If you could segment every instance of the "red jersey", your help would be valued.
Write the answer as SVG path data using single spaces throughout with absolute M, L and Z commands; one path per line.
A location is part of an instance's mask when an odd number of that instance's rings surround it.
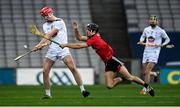
M 88 39 L 86 42 L 89 46 L 92 46 L 93 50 L 94 48 L 96 52 L 101 58 L 104 62 L 105 63 L 107 63 L 108 60 L 112 58 L 113 54 L 113 49 L 102 39 L 101 38 L 99 34 L 98 33 L 93 36 L 89 38 Z

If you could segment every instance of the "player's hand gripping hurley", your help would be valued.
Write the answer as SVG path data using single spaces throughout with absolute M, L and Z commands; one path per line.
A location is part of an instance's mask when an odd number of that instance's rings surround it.
M 36 25 L 30 25 L 29 28 L 29 32 L 30 32 L 34 35 L 44 38 L 58 45 L 62 48 L 60 44 L 57 42 L 49 38 L 48 37 L 48 36 L 39 31 L 39 30 Z
M 159 45 L 148 43 L 142 43 L 138 42 L 137 44 L 141 44 L 145 46 L 156 47 L 161 47 L 161 45 Z M 166 45 L 161 48 L 172 48 L 176 47 L 172 44 L 168 44 L 170 45 Z

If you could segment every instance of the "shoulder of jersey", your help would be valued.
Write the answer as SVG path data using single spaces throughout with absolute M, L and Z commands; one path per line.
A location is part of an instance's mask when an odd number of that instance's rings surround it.
M 55 21 L 55 22 L 59 21 L 63 21 L 63 19 L 59 18 L 56 20 Z M 44 25 L 42 26 L 44 26 L 48 23 L 46 22 L 42 24 Z
M 147 30 L 151 28 L 152 27 L 148 26 L 143 29 L 146 30 Z
M 54 21 L 63 21 L 63 19 L 59 18 L 58 18 Z
M 164 29 L 158 26 L 157 25 L 157 29 L 160 30 L 164 30 Z

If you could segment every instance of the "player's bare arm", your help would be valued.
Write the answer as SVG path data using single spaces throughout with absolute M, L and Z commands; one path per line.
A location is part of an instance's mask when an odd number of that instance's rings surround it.
M 47 43 L 49 41 L 47 40 L 51 38 L 52 37 L 53 37 L 57 34 L 59 30 L 55 28 L 54 28 L 46 34 L 48 38 L 48 39 L 44 39 L 44 38 L 41 40 L 39 44 Z
M 34 48 L 35 51 L 39 50 L 46 46 L 50 43 L 48 39 L 43 38 Z M 59 30 L 55 28 L 54 28 L 46 34 L 48 38 L 54 37 L 58 32 Z
M 167 45 L 170 41 L 170 39 L 167 35 L 164 39 L 166 40 L 161 44 L 161 47 L 167 46 Z
M 79 30 L 79 26 L 77 22 L 78 21 L 74 21 L 72 25 L 73 25 L 73 28 L 76 39 L 80 41 L 86 41 L 88 39 L 87 36 L 82 36 Z
M 70 48 L 75 49 L 87 48 L 88 46 L 88 44 L 84 42 L 82 43 L 75 43 L 61 44 L 62 49 L 63 48 L 66 47 Z

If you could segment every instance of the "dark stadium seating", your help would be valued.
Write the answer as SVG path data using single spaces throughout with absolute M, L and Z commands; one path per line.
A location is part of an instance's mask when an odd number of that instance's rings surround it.
M 175 62 L 180 60 L 179 55 L 179 48 L 180 44 L 178 43 L 180 38 L 179 39 L 180 25 L 180 0 L 124 0 L 125 9 L 127 17 L 128 29 L 128 33 L 130 41 L 133 58 L 140 59 L 142 58 L 143 50 L 144 49 L 142 46 L 138 46 L 137 43 L 138 42 L 144 28 L 148 26 L 148 19 L 150 15 L 157 15 L 159 19 L 159 26 L 165 29 L 166 33 L 167 33 L 171 40 L 169 44 L 174 44 L 175 46 L 175 48 L 169 49 L 162 49 L 161 52 L 157 66 L 166 66 L 166 63 L 175 61 Z
M 147 25 L 148 21 L 148 17 L 151 15 L 157 15 L 159 18 L 160 22 L 160 26 L 161 26 L 167 30 L 165 31 L 176 31 L 176 32 L 180 31 L 180 11 L 180 1 L 178 0 L 124 0 L 124 4 L 126 8 L 126 12 L 128 21 L 128 31 L 131 32 L 135 32 L 142 31 Z
M 43 21 L 39 14 L 39 9 L 47 5 L 52 6 L 55 10 L 55 15 L 60 17 L 64 19 L 68 29 L 68 38 L 69 42 L 76 42 L 73 36 L 71 23 L 74 19 L 79 21 L 81 25 L 79 30 L 83 31 L 86 24 L 93 21 L 98 22 L 104 30 L 102 34 L 111 36 L 109 32 L 113 32 L 114 37 L 111 41 L 111 37 L 106 36 L 104 37 L 115 49 L 120 57 L 124 57 L 131 58 L 131 49 L 129 49 L 129 42 L 127 36 L 127 28 L 129 33 L 136 32 L 141 32 L 147 25 L 148 18 L 151 14 L 159 16 L 160 22 L 160 26 L 166 29 L 167 32 L 180 32 L 180 0 L 123 0 L 123 5 L 121 0 L 114 1 L 110 0 L 72 0 L 0 0 L 0 38 L 0 67 L 42 67 L 42 61 L 47 49 L 47 48 L 39 52 L 33 53 L 30 55 L 23 58 L 17 62 L 13 61 L 16 56 L 23 53 L 27 51 L 22 45 L 26 45 L 30 48 L 34 47 L 40 40 L 40 38 L 32 35 L 27 30 L 29 24 L 37 24 L 42 31 L 42 27 Z M 93 67 L 99 65 L 99 58 L 91 48 L 87 48 L 89 49 L 73 50 L 71 49 L 72 54 L 78 67 Z M 94 11 L 98 13 L 95 14 L 99 14 L 98 19 L 95 18 L 97 17 L 92 15 L 93 8 L 90 8 L 91 5 L 94 6 Z M 97 6 L 98 7 L 107 13 L 100 14 L 96 10 Z M 63 63 L 57 62 L 54 67 L 64 67 Z M 114 19 L 108 23 L 109 19 L 110 19 Z M 121 41 L 118 41 L 120 35 Z M 121 8 L 123 10 L 116 11 Z M 116 2 L 116 5 L 111 5 Z M 91 2 L 96 3 L 92 5 Z M 116 14 L 122 14 L 120 16 Z M 125 24 L 127 19 L 127 25 Z M 112 11 L 116 8 L 117 10 Z M 126 15 L 124 15 L 124 10 L 125 12 Z M 121 22 L 122 26 L 119 24 Z M 104 3 L 104 5 L 100 4 Z

